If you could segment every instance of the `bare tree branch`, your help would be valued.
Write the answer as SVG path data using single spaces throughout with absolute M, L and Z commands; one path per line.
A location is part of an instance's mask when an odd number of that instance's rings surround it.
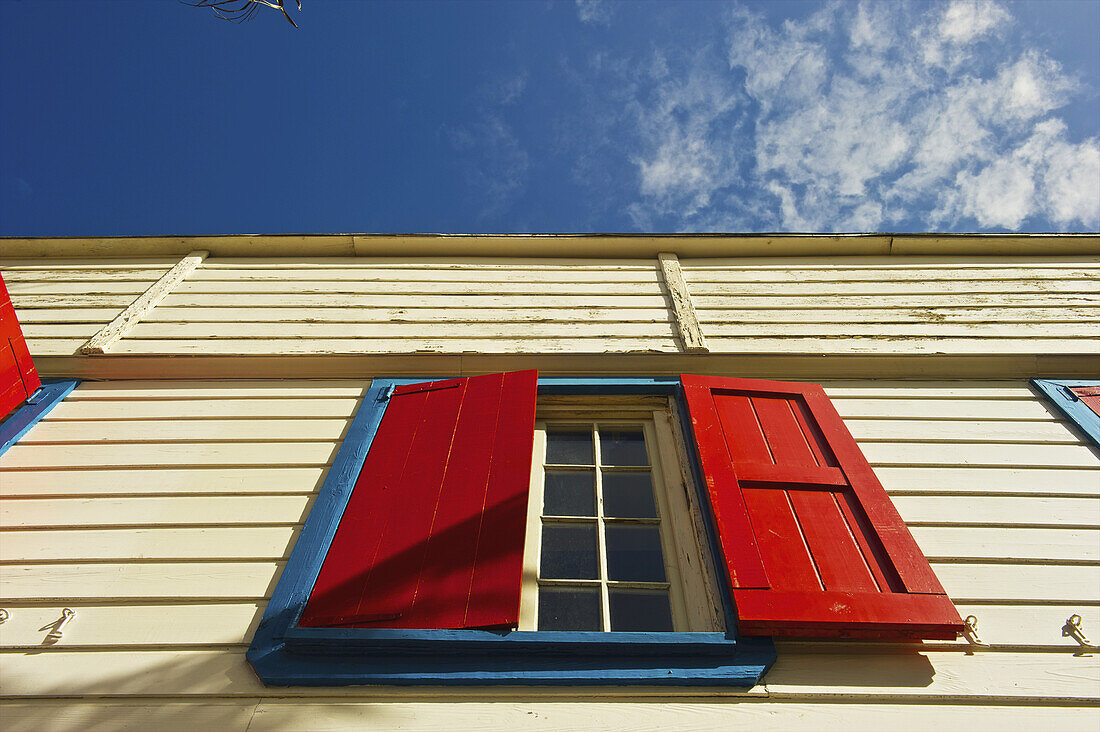
M 260 5 L 281 11 L 285 18 L 296 28 L 298 27 L 287 11 L 284 5 L 284 0 L 179 0 L 183 3 L 195 7 L 204 7 L 212 9 L 217 17 L 231 22 L 240 23 L 251 19 Z M 297 8 L 301 12 L 301 0 L 296 0 Z

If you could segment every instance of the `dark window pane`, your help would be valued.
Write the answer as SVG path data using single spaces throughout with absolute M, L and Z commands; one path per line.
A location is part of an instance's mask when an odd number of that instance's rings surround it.
M 575 465 L 594 465 L 594 456 L 591 432 L 586 431 L 552 431 L 547 433 L 547 453 L 546 464 Z
M 598 588 L 562 588 L 540 587 L 539 592 L 538 631 L 601 631 L 600 597 Z
M 559 516 L 595 516 L 595 478 L 594 471 L 562 470 L 547 470 L 545 474 L 544 504 L 543 511 L 544 515 Z
M 657 514 L 652 482 L 650 473 L 603 472 L 604 515 L 609 517 L 626 518 L 656 518 Z
M 668 593 L 663 591 L 609 590 L 609 596 L 611 623 L 611 630 L 623 632 L 631 631 L 648 632 L 674 631 L 670 608 Z
M 606 530 L 606 544 L 608 568 L 608 579 L 616 581 L 661 582 L 666 580 L 659 530 L 657 526 L 625 526 L 607 525 Z
M 597 540 L 597 528 L 595 524 L 560 524 L 550 523 L 543 526 L 540 568 L 540 577 L 554 579 L 598 579 Z
M 619 466 L 645 466 L 649 464 L 645 447 L 644 433 L 638 429 L 627 431 L 600 431 L 601 464 Z

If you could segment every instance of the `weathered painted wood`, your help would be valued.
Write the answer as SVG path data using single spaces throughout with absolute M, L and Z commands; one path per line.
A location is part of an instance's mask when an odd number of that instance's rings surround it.
M 852 433 L 861 443 L 887 441 L 935 443 L 971 443 L 980 442 L 1081 444 L 1080 439 L 1073 433 L 1065 422 L 1027 421 L 1006 421 L 911 419 L 871 419 L 847 418 L 846 423 Z
M 938 526 L 963 525 L 1037 527 L 1091 528 L 1100 527 L 1100 490 L 1098 496 L 1090 498 L 1050 498 L 1041 496 L 933 495 L 898 495 L 893 497 L 893 502 L 909 525 Z
M 350 294 L 373 295 L 470 295 L 474 294 L 495 295 L 507 294 L 524 295 L 652 295 L 661 293 L 658 281 L 654 274 L 651 282 L 547 282 L 516 277 L 504 282 L 395 281 L 391 280 L 371 281 L 348 280 L 340 281 L 310 280 L 304 281 L 274 280 L 188 281 L 179 288 L 179 294 L 215 296 L 234 294 L 271 294 L 282 293 L 303 295 Z M 29 294 L 56 294 L 82 291 L 75 286 L 65 283 L 21 283 L 19 292 Z M 1050 292 L 1087 293 L 1092 291 L 1083 286 L 1055 281 L 1051 286 Z M 124 285 L 104 282 L 86 286 L 87 291 L 103 294 L 122 291 Z
M 1067 653 L 980 653 L 970 656 L 960 652 L 843 654 L 783 653 L 768 677 L 767 692 L 774 699 L 809 699 L 815 696 L 917 701 L 1045 699 L 1055 703 L 1088 702 L 1094 697 L 1100 660 L 1094 655 L 1075 657 Z M 8 671 L 0 681 L 0 693 L 13 696 L 56 696 L 62 688 L 68 695 L 151 695 L 181 697 L 257 697 L 269 693 L 246 664 L 243 653 L 212 650 L 105 651 L 98 653 L 66 652 L 62 649 L 38 654 L 11 654 L 6 658 Z M 450 687 L 419 691 L 434 702 L 449 699 L 509 700 L 514 693 L 526 701 L 540 698 L 572 700 L 607 698 L 699 696 L 713 693 L 697 689 L 636 689 L 626 690 L 578 688 L 503 690 Z M 295 687 L 278 690 L 282 698 L 325 697 L 328 704 L 336 697 L 371 699 L 408 697 L 410 691 L 371 687 L 325 688 Z
M 1006 494 L 1023 495 L 1100 496 L 1100 473 L 1093 470 L 1042 468 L 998 467 L 992 468 L 958 467 L 875 466 L 876 474 L 891 494 L 945 493 L 969 495 L 989 495 Z
M 673 253 L 658 253 L 658 262 L 663 283 L 669 299 L 669 305 L 680 341 L 685 351 L 692 352 L 709 352 L 708 348 L 692 303 L 691 294 L 683 278 L 677 256 Z
M 130 560 L 281 560 L 287 558 L 299 531 L 296 526 L 254 527 L 230 527 L 176 528 L 130 528 L 54 530 L 4 531 L 0 536 L 4 548 L 3 563 L 28 563 L 54 561 L 109 561 L 122 562 Z
M 154 443 L 90 445 L 80 444 L 30 445 L 17 444 L 0 458 L 0 471 L 40 467 L 61 468 L 96 468 L 194 465 L 199 466 L 235 466 L 252 465 L 263 466 L 284 465 L 321 466 L 329 464 L 335 451 L 334 446 L 327 442 L 270 442 L 266 443 L 208 443 L 204 444 Z
M 248 398 L 182 398 L 178 400 L 149 398 L 92 400 L 84 399 L 63 402 L 50 414 L 53 420 L 167 419 L 246 418 L 331 418 L 352 416 L 359 404 L 358 397 L 280 398 L 277 393 L 271 397 L 259 396 Z
M 346 267 L 301 267 L 293 265 L 275 268 L 245 267 L 227 267 L 222 259 L 217 267 L 204 267 L 192 280 L 196 282 L 243 282 L 252 280 L 298 282 L 502 282 L 529 281 L 555 283 L 596 283 L 619 282 L 658 284 L 658 271 L 650 259 L 643 265 L 622 264 L 610 267 L 545 266 L 541 267 L 524 266 L 520 259 L 512 266 L 488 266 L 474 264 L 458 267 L 442 267 L 430 262 L 419 266 L 393 267 L 372 266 Z
M 1091 278 L 1067 279 L 1033 279 L 1023 281 L 958 280 L 916 280 L 901 282 L 784 282 L 782 289 L 786 295 L 905 295 L 995 293 L 1055 293 L 1100 294 L 1100 280 Z M 776 289 L 772 283 L 693 282 L 692 287 L 699 295 L 748 294 L 764 295 Z
M 81 348 L 81 352 L 87 354 L 100 354 L 104 353 L 138 323 L 148 311 L 152 310 L 172 289 L 185 280 L 188 275 L 197 268 L 208 255 L 208 251 L 194 251 L 182 259 L 158 280 L 142 293 L 142 295 L 95 335 Z
M 895 282 L 904 283 L 912 281 L 1002 281 L 1061 279 L 1100 279 L 1100 267 L 1064 266 L 1039 268 L 1024 266 L 1017 267 L 927 268 L 912 267 L 904 268 L 812 268 L 795 265 L 785 269 L 751 268 L 701 268 L 689 265 L 684 267 L 685 275 L 692 283 L 748 283 L 765 282 L 776 283 L 799 282 Z
M 109 601 L 132 598 L 175 600 L 201 598 L 254 601 L 268 596 L 283 562 L 268 561 L 143 562 L 19 564 L 6 565 L 0 575 L 0 596 L 14 600 L 30 600 L 53 603 L 79 599 Z
M 1076 444 L 966 443 L 869 442 L 863 444 L 863 450 L 869 460 L 876 465 L 938 465 L 999 467 L 1006 466 L 1064 467 L 1100 469 L 1100 455 L 1089 446 Z
M 593 307 L 580 305 L 573 307 L 532 306 L 528 307 L 384 307 L 365 302 L 362 307 L 315 307 L 311 308 L 190 306 L 176 307 L 160 306 L 149 315 L 145 322 L 226 322 L 241 321 L 271 323 L 284 322 L 358 323 L 502 323 L 521 322 L 525 323 L 622 322 L 669 322 L 670 318 L 667 308 L 637 307 Z M 47 313 L 55 321 L 66 321 L 65 311 L 51 311 Z M 27 310 L 40 318 L 29 322 L 41 322 L 41 310 Z
M 1056 292 L 1031 293 L 1018 291 L 999 293 L 912 293 L 884 292 L 872 296 L 837 292 L 791 294 L 784 288 L 782 292 L 771 295 L 728 293 L 714 295 L 698 293 L 692 298 L 704 321 L 710 316 L 704 311 L 714 309 L 758 309 L 869 308 L 923 308 L 961 306 L 974 307 L 1095 306 L 1100 303 L 1100 295 L 1083 293 L 1071 294 Z
M 8 732 L 35 732 L 46 729 L 56 732 L 74 732 L 98 728 L 122 730 L 156 729 L 162 732 L 192 732 L 196 729 L 221 730 L 227 732 L 244 732 L 253 719 L 258 699 L 248 699 L 237 701 L 207 700 L 188 703 L 147 700 L 92 700 L 50 699 L 45 700 L 5 702 L 5 725 Z
M 833 395 L 832 400 L 838 412 L 845 418 L 873 418 L 882 419 L 909 418 L 979 420 L 1026 420 L 1055 421 L 1060 417 L 1037 399 L 1027 401 L 1008 399 L 927 398 L 923 399 L 882 397 L 878 398 L 868 398 L 853 396 Z
M 292 525 L 304 521 L 311 501 L 310 495 L 275 495 L 241 496 L 215 494 L 201 497 L 185 496 L 65 498 L 33 498 L 0 502 L 0 528 L 61 528 L 123 526 L 204 525 L 208 526 L 225 525 L 275 524 Z
M 282 467 L 255 466 L 251 467 L 215 467 L 165 468 L 161 467 L 88 469 L 78 471 L 41 469 L 3 471 L 0 475 L 0 495 L 44 497 L 57 496 L 121 496 L 199 494 L 205 495 L 305 493 L 315 490 L 325 476 L 326 468 L 321 466 L 303 467 Z
M 366 392 L 370 380 L 280 379 L 269 380 L 249 379 L 225 380 L 168 380 L 86 381 L 70 398 L 74 400 L 107 399 L 145 399 L 250 398 L 259 397 L 289 399 L 299 399 L 343 397 L 361 398 Z
M 1088 576 L 1095 576 L 1095 569 L 1069 565 L 965 563 L 935 561 L 933 565 L 937 575 L 954 601 L 960 604 L 993 602 L 1060 603 L 1094 605 L 1100 603 L 1100 583 L 1086 581 Z
M 479 294 L 424 294 L 412 299 L 402 294 L 309 294 L 225 293 L 216 295 L 176 293 L 166 298 L 163 304 L 171 307 L 292 308 L 343 308 L 380 307 L 403 308 L 412 306 L 442 309 L 449 308 L 654 308 L 666 309 L 667 305 L 664 297 L 656 287 L 650 293 L 611 294 L 594 285 L 588 291 L 574 294 L 537 291 L 532 294 L 506 294 L 489 287 Z M 55 300 L 37 299 L 30 302 L 45 305 L 49 303 L 64 304 Z M 16 301 L 12 299 L 18 309 L 27 298 Z M 97 301 L 80 301 L 86 305 Z
M 1012 562 L 1027 562 L 1037 564 L 1052 562 L 1094 564 L 1100 561 L 1100 531 L 1093 529 L 1010 528 L 992 527 L 953 526 L 949 527 L 914 527 L 910 530 L 926 556 L 932 561 L 949 561 L 958 559 Z M 1083 576 L 1100 578 L 1100 569 L 1092 566 L 1082 568 Z
M 199 341 L 210 339 L 275 339 L 281 334 L 288 339 L 406 339 L 414 343 L 423 339 L 485 337 L 488 330 L 493 338 L 508 339 L 542 339 L 557 338 L 566 343 L 576 338 L 650 338 L 656 341 L 673 338 L 674 333 L 669 321 L 659 322 L 598 322 L 580 321 L 563 323 L 525 322 L 500 322 L 489 325 L 482 323 L 325 323 L 293 322 L 141 323 L 132 330 L 132 337 L 136 339 L 185 339 Z M 33 326 L 27 337 L 40 337 L 46 326 Z M 53 325 L 51 332 L 64 333 L 63 326 Z
M 21 440 L 21 444 L 58 443 L 150 442 L 283 441 L 335 441 L 341 439 L 348 425 L 348 419 L 215 419 L 193 420 L 125 420 L 57 421 L 44 422 Z
M 64 648 L 83 647 L 102 648 L 112 646 L 147 647 L 247 645 L 258 624 L 263 606 L 262 602 L 236 603 L 207 602 L 148 604 L 132 601 L 125 604 L 90 604 L 83 602 L 71 602 L 66 605 L 76 612 L 73 621 L 65 626 L 63 637 L 57 646 Z M 0 647 L 41 647 L 45 632 L 38 629 L 57 619 L 60 608 L 50 605 L 15 605 L 7 604 L 9 619 L 0 626 Z
M 917 324 L 926 325 L 981 323 L 1093 322 L 1100 318 L 1100 308 L 1092 306 L 1036 307 L 987 307 L 969 306 L 869 308 L 830 308 L 812 307 L 808 303 L 806 308 L 738 308 L 734 305 L 726 309 L 708 309 L 700 311 L 700 322 L 708 325 L 727 323 L 729 311 L 736 311 L 738 320 L 746 323 L 793 324 L 803 323 L 824 324 L 863 323 Z
M 149 283 L 158 280 L 161 274 L 161 268 L 140 269 L 136 268 L 98 268 L 89 267 L 68 269 L 54 268 L 30 269 L 17 270 L 5 275 L 5 280 L 12 282 L 49 282 L 58 281 L 67 282 L 80 281 L 93 282 L 112 281 Z

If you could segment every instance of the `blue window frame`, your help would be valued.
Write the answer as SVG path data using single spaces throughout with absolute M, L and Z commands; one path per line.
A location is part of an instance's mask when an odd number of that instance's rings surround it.
M 246 657 L 265 684 L 276 686 L 374 684 L 489 685 L 493 684 L 594 685 L 664 685 L 753 686 L 776 660 L 774 645 L 769 638 L 739 638 L 727 587 L 722 589 L 727 631 L 710 633 L 535 632 L 523 631 L 357 629 L 299 628 L 296 623 L 307 601 L 395 386 L 432 379 L 373 379 L 328 474 L 264 614 Z M 647 395 L 679 395 L 680 384 L 677 378 L 540 378 L 538 394 Z
M 44 379 L 42 386 L 19 407 L 0 422 L 0 457 L 81 382 L 74 379 Z
M 1030 383 L 1049 399 L 1058 410 L 1079 427 L 1084 436 L 1095 446 L 1100 448 L 1100 417 L 1071 390 L 1076 387 L 1100 387 L 1100 379 L 1072 379 L 1068 380 L 1050 379 L 1032 379 Z

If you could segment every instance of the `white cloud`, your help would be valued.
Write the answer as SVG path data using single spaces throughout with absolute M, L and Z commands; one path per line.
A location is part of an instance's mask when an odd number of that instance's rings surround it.
M 611 21 L 614 9 L 610 3 L 605 0 L 575 0 L 575 4 L 579 20 L 583 23 L 593 25 L 609 25 Z
M 763 16 L 738 8 L 732 13 L 728 33 L 728 69 L 715 68 L 702 54 L 660 78 L 654 99 L 639 97 L 638 114 L 642 145 L 635 157 L 640 199 L 630 208 L 637 224 L 652 222 L 654 215 L 678 213 L 681 229 L 737 220 L 739 212 L 769 210 L 774 229 L 867 231 L 904 225 L 912 229 L 943 227 L 1018 229 L 1039 220 L 1061 228 L 1096 227 L 1100 220 L 1100 150 L 1096 138 L 1074 140 L 1059 113 L 1077 91 L 1075 80 L 1041 49 L 1003 42 L 1014 22 L 1006 9 L 992 2 L 956 2 L 949 5 L 917 6 L 889 3 L 829 4 L 805 19 L 771 26 Z

